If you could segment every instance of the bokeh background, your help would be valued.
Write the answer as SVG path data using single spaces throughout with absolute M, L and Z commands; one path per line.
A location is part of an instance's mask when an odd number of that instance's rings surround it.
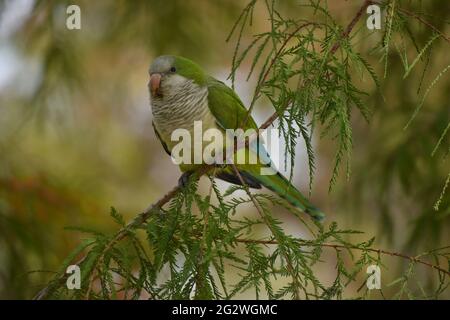
M 111 233 L 118 228 L 109 216 L 110 206 L 114 207 L 129 220 L 169 190 L 176 182 L 180 173 L 167 156 L 153 133 L 147 88 L 147 69 L 153 58 L 161 54 L 180 54 L 196 61 L 217 78 L 225 80 L 230 70 L 234 43 L 224 41 L 246 2 L 221 0 L 209 1 L 178 0 L 126 1 L 64 1 L 2 0 L 0 7 L 0 298 L 30 298 L 49 278 L 84 235 L 67 229 L 72 225 Z M 411 75 L 403 81 L 403 65 L 395 48 L 390 52 L 387 78 L 383 78 L 383 64 L 379 62 L 380 53 L 370 50 L 382 36 L 382 30 L 369 36 L 362 19 L 355 39 L 356 47 L 372 65 L 381 78 L 381 92 L 368 80 L 362 85 L 369 94 L 364 102 L 372 108 L 373 114 L 369 124 L 358 113 L 352 118 L 354 141 L 351 176 L 348 181 L 343 173 L 333 190 L 328 191 L 335 150 L 333 141 L 314 137 L 317 167 L 312 193 L 313 202 L 327 213 L 329 221 L 337 221 L 340 227 L 365 231 L 365 239 L 375 236 L 377 247 L 413 255 L 449 244 L 450 192 L 444 193 L 438 211 L 432 209 L 441 194 L 450 171 L 448 134 L 433 157 L 431 152 L 450 120 L 450 83 L 446 74 L 431 90 L 420 113 L 407 130 L 403 129 L 431 81 L 449 64 L 448 42 L 436 41 Z M 436 27 L 449 35 L 449 1 L 408 1 L 409 10 L 423 11 Z M 329 8 L 341 26 L 347 25 L 361 1 L 330 1 Z M 293 182 L 307 194 L 308 190 L 307 158 L 303 146 L 299 142 Z M 74 3 L 81 7 L 82 30 L 68 30 L 65 23 L 67 6 Z M 281 12 L 302 19 L 311 18 L 311 12 L 300 6 L 298 1 L 282 1 Z M 421 48 L 433 33 L 425 26 L 411 20 L 410 28 Z M 255 80 L 246 82 L 244 76 L 237 78 L 237 90 L 243 101 L 249 103 Z M 267 30 L 269 22 L 261 5 L 250 30 L 255 33 Z M 256 107 L 255 118 L 259 124 L 273 111 L 263 101 Z M 399 258 L 387 258 L 388 272 L 394 274 L 407 263 Z M 434 274 L 425 268 L 418 271 L 426 286 L 433 284 Z M 416 48 L 405 41 L 404 46 L 411 62 L 417 53 Z M 247 44 L 251 39 L 251 33 L 242 35 Z M 289 222 L 289 215 L 281 218 Z

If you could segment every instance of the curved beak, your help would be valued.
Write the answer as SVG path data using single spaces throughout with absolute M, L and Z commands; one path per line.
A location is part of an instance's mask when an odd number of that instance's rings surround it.
M 161 74 L 159 73 L 152 73 L 150 77 L 150 84 L 149 82 L 150 89 L 152 96 L 156 96 L 159 92 L 158 93 L 160 86 L 161 78 Z

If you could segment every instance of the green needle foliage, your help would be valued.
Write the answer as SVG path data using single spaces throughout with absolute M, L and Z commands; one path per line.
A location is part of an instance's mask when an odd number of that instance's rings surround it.
M 252 192 L 246 187 L 234 186 L 225 191 L 220 190 L 214 179 L 214 171 L 209 170 L 209 192 L 200 192 L 197 179 L 192 179 L 184 189 L 176 188 L 165 198 L 128 224 L 114 208 L 110 214 L 120 228 L 116 234 L 110 235 L 86 230 L 90 235 L 66 260 L 53 280 L 38 294 L 38 298 L 139 299 L 233 299 L 250 293 L 253 298 L 287 299 L 398 298 L 416 298 L 433 299 L 445 296 L 449 283 L 449 246 L 414 256 L 374 249 L 374 238 L 361 241 L 360 231 L 340 229 L 334 222 L 323 225 L 310 220 L 273 195 Z M 352 40 L 361 27 L 357 24 L 371 0 L 364 3 L 347 27 L 337 24 L 324 1 L 310 1 L 301 7 L 314 13 L 314 22 L 284 17 L 277 8 L 279 2 L 251 0 L 244 9 L 232 28 L 228 40 L 236 43 L 230 77 L 234 85 L 238 72 L 248 58 L 251 62 L 247 79 L 255 80 L 255 91 L 249 107 L 251 113 L 259 99 L 265 98 L 273 107 L 281 137 L 287 142 L 285 151 L 291 170 L 295 167 L 295 145 L 303 139 L 307 148 L 310 182 L 312 187 L 316 164 L 312 141 L 313 135 L 331 139 L 336 148 L 329 186 L 330 190 L 335 186 L 340 170 L 344 165 L 347 178 L 351 174 L 350 164 L 353 145 L 352 116 L 357 112 L 369 122 L 372 113 L 366 101 L 368 94 L 361 82 L 368 77 L 380 89 L 381 85 L 374 68 L 356 48 Z M 397 50 L 404 67 L 404 78 L 410 77 L 421 61 L 425 60 L 436 41 L 449 41 L 436 29 L 421 47 L 410 31 L 410 22 L 424 23 L 421 17 L 401 8 L 396 0 L 379 3 L 386 12 L 384 35 L 372 52 L 381 52 L 385 78 L 389 76 L 391 53 Z M 405 269 L 382 290 L 368 290 L 365 285 L 367 265 L 374 264 L 387 271 L 391 257 L 409 262 Z M 250 31 L 257 4 L 264 8 L 270 23 L 266 32 L 255 35 L 250 43 L 243 43 L 243 35 Z M 65 269 L 74 262 L 81 267 L 81 290 L 67 290 Z M 289 234 L 278 215 L 278 211 L 288 211 L 305 231 L 301 238 Z M 428 86 L 407 125 L 409 131 L 428 94 L 447 71 L 448 66 L 438 73 Z M 406 52 L 406 38 L 417 47 L 417 56 L 409 63 Z M 434 147 L 433 154 L 447 145 L 448 124 Z M 436 205 L 449 207 L 445 198 L 449 178 Z M 249 206 L 258 212 L 255 216 L 242 216 L 242 209 Z M 418 274 L 428 272 L 431 285 L 421 283 Z
M 223 195 L 211 177 L 209 194 L 198 195 L 196 182 L 191 182 L 186 188 L 175 195 L 165 209 L 154 210 L 145 223 L 135 227 L 126 226 L 121 216 L 112 208 L 111 215 L 127 236 L 121 241 L 116 243 L 116 236 L 94 233 L 93 238 L 83 242 L 64 263 L 60 272 L 45 290 L 45 298 L 136 299 L 144 297 L 155 299 L 232 299 L 247 291 L 253 292 L 255 298 L 286 299 L 341 299 L 347 289 L 346 297 L 366 298 L 371 296 L 370 290 L 356 290 L 351 287 L 365 288 L 365 278 L 358 277 L 370 263 L 384 267 L 382 255 L 398 255 L 372 249 L 373 238 L 367 241 L 352 243 L 344 239 L 360 232 L 353 230 L 342 230 L 333 222 L 327 228 L 317 223 L 303 220 L 296 211 L 291 211 L 310 231 L 309 240 L 299 239 L 285 233 L 282 222 L 273 215 L 273 206 L 286 206 L 281 200 L 265 194 L 253 195 L 261 211 L 261 216 L 255 218 L 237 217 L 239 209 L 252 200 L 237 195 L 243 187 L 232 187 Z M 389 285 L 396 288 L 396 296 L 400 298 L 439 298 L 448 286 L 448 272 L 431 267 L 428 272 L 436 273 L 439 285 L 431 292 L 417 292 L 413 275 L 424 256 L 435 258 L 437 265 L 442 258 L 447 259 L 450 253 L 447 247 L 410 258 L 410 263 L 404 275 Z M 79 264 L 82 271 L 81 290 L 67 290 L 64 277 L 65 268 L 84 250 L 89 250 Z M 334 279 L 331 283 L 326 283 L 316 275 L 316 269 L 325 263 Z M 269 230 L 269 236 L 263 239 L 255 238 L 256 230 L 262 226 Z M 326 252 L 327 248 L 334 253 L 334 260 Z M 329 264 L 330 259 L 335 261 L 335 267 Z

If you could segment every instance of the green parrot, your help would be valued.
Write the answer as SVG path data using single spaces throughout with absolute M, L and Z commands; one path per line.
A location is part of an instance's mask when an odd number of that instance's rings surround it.
M 149 69 L 150 80 L 148 84 L 153 118 L 153 127 L 166 152 L 171 155 L 172 150 L 178 142 L 171 139 L 172 132 L 181 128 L 193 132 L 194 122 L 201 121 L 203 130 L 214 128 L 224 131 L 228 129 L 237 129 L 242 125 L 244 131 L 248 129 L 258 129 L 253 117 L 247 115 L 247 110 L 238 96 L 233 90 L 222 82 L 208 75 L 194 62 L 184 57 L 169 55 L 156 57 Z M 259 189 L 263 186 L 271 190 L 305 213 L 317 220 L 322 220 L 325 216 L 319 209 L 315 207 L 278 171 L 271 175 L 261 175 L 261 166 L 271 166 L 270 160 L 265 162 L 259 161 L 255 164 L 236 164 L 240 177 L 236 175 L 234 168 L 229 165 L 218 166 L 215 177 L 240 186 L 243 180 L 248 187 Z M 201 164 L 189 164 L 181 163 L 180 168 L 183 173 L 179 181 L 182 185 L 186 183 L 188 178 Z M 254 152 L 260 157 L 268 152 L 258 152 L 256 149 L 265 147 L 258 141 L 255 148 L 255 143 L 251 143 L 242 150 L 247 153 Z

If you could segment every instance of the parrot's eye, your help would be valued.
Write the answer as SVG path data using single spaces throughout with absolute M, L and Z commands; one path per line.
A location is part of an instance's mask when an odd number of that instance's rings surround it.
M 171 67 L 170 70 L 172 73 L 176 72 L 176 68 L 175 67 Z

